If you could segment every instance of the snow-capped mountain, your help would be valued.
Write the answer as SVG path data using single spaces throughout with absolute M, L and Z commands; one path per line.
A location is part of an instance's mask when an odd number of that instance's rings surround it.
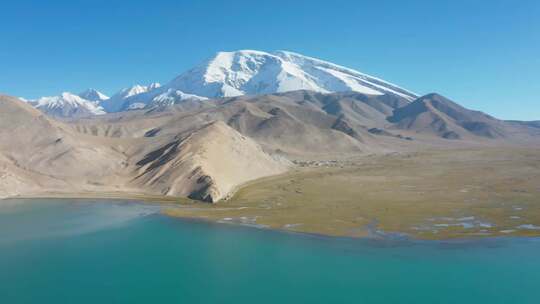
M 414 100 L 418 95 L 385 81 L 339 65 L 287 51 L 277 51 L 272 53 L 248 50 L 242 50 L 233 52 L 220 52 L 210 59 L 180 75 L 164 86 L 125 99 L 124 106 L 119 110 L 126 110 L 159 105 L 179 103 L 183 100 L 202 100 L 208 98 L 217 98 L 244 95 L 255 95 L 277 93 L 298 90 L 308 90 L 325 93 L 345 91 L 354 91 L 370 95 L 396 94 L 410 100 Z
M 159 107 L 170 106 L 178 103 L 184 101 L 199 101 L 206 100 L 209 98 L 198 96 L 199 95 L 188 94 L 181 91 L 169 88 L 164 92 L 152 98 L 152 100 L 146 106 L 150 108 L 155 107 Z
M 90 101 L 99 102 L 109 99 L 109 97 L 102 93 L 92 88 L 90 88 L 78 94 L 78 96 L 82 98 Z
M 381 95 L 387 93 L 393 93 L 410 100 L 416 99 L 417 95 L 395 85 L 382 80 L 345 67 L 321 60 L 286 51 L 276 51 L 272 53 L 248 50 L 243 50 L 232 52 L 219 52 L 214 57 L 177 77 L 165 86 L 187 93 L 210 98 L 215 98 L 242 95 L 255 95 L 284 92 L 304 89 L 325 93 L 343 91 L 354 91 L 370 95 Z
M 417 94 L 375 77 L 367 75 L 352 69 L 314 58 L 287 51 L 266 52 L 250 50 L 242 50 L 230 52 L 218 52 L 215 56 L 182 74 L 163 86 L 158 83 L 154 83 L 147 86 L 137 85 L 121 90 L 110 98 L 95 90 L 90 89 L 80 94 L 83 99 L 94 102 L 95 111 L 116 112 L 150 107 L 170 105 L 180 103 L 185 100 L 198 101 L 207 99 L 245 95 L 254 95 L 278 93 L 299 90 L 308 90 L 325 93 L 348 91 L 354 91 L 369 95 L 395 94 L 411 101 L 417 98 Z M 65 112 L 73 111 L 71 106 Z
M 138 98 L 132 98 L 132 97 L 139 96 L 147 92 L 160 88 L 161 85 L 158 83 L 153 83 L 147 86 L 137 85 L 122 89 L 117 93 L 108 99 L 101 102 L 100 105 L 108 112 L 116 112 L 124 110 L 131 108 L 136 108 L 140 107 L 139 103 L 143 108 L 149 101 L 143 98 L 143 100 L 139 101 Z M 132 102 L 126 104 L 126 101 L 131 98 Z
M 77 95 L 67 92 L 65 92 L 58 96 L 44 97 L 34 100 L 28 100 L 27 102 L 48 115 L 60 117 L 80 117 L 105 114 L 105 112 L 101 106 L 96 102 L 84 99 Z

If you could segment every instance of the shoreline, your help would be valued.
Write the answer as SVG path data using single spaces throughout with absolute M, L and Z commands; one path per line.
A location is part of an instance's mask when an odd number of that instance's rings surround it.
M 504 235 L 476 235 L 440 238 L 422 238 L 404 233 L 396 232 L 390 232 L 378 231 L 382 233 L 374 237 L 368 233 L 364 236 L 338 235 L 326 234 L 313 231 L 299 231 L 280 228 L 275 228 L 264 225 L 255 225 L 238 222 L 227 222 L 201 217 L 193 217 L 173 215 L 164 212 L 159 213 L 169 218 L 215 225 L 221 225 L 225 227 L 236 227 L 262 230 L 316 238 L 322 238 L 332 240 L 358 240 L 369 241 L 392 244 L 412 244 L 433 243 L 448 244 L 469 243 L 489 241 L 512 240 L 518 239 L 529 240 L 540 240 L 540 231 L 537 235 L 526 234 Z
M 76 194 L 58 193 L 49 193 L 46 195 L 28 195 L 5 198 L 0 198 L 0 202 L 4 200 L 44 200 L 48 199 L 71 200 L 129 201 L 135 203 L 161 205 L 164 208 L 158 213 L 169 218 L 210 224 L 215 225 L 222 225 L 232 227 L 239 227 L 264 230 L 311 237 L 331 239 L 357 240 L 372 241 L 391 244 L 408 243 L 420 244 L 426 242 L 430 243 L 435 242 L 453 244 L 492 240 L 493 241 L 509 239 L 540 239 L 540 230 L 536 233 L 531 233 L 531 231 L 522 231 L 516 230 L 514 234 L 504 235 L 483 235 L 477 234 L 465 236 L 425 238 L 401 232 L 389 232 L 378 229 L 372 225 L 365 226 L 365 234 L 361 235 L 338 235 L 325 233 L 315 230 L 302 231 L 277 227 L 272 227 L 267 225 L 254 223 L 246 223 L 239 221 L 228 221 L 202 216 L 188 216 L 174 213 L 172 209 L 209 209 L 216 208 L 233 210 L 238 208 L 227 207 L 222 205 L 209 204 L 182 198 L 173 198 L 161 196 L 139 195 L 120 195 L 117 193 L 85 193 Z
M 166 202 L 172 203 L 191 202 L 195 202 L 187 198 L 174 197 L 157 195 L 141 194 L 129 194 L 121 192 L 99 192 L 101 193 L 93 192 L 70 193 L 54 192 L 46 192 L 44 193 L 28 194 L 5 197 L 0 197 L 0 201 L 11 199 L 101 199 L 124 200 L 136 200 L 142 202 L 155 202 L 159 203 Z

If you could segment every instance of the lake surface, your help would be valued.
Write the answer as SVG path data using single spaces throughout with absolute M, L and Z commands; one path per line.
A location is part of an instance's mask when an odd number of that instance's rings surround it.
M 223 224 L 215 224 L 171 218 L 159 214 L 160 206 L 115 201 L 72 200 L 0 200 L 0 303 L 267 303 L 540 303 L 540 239 L 495 239 L 479 241 L 431 242 L 400 242 L 331 238 L 288 233 Z

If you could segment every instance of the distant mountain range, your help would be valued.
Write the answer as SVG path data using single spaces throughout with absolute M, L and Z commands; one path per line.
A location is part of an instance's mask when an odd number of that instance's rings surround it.
M 82 109 L 94 114 L 103 114 L 100 103 L 96 101 L 81 102 L 82 98 L 68 93 L 34 102 L 26 102 L 7 96 L 0 96 L 0 197 L 19 195 L 49 195 L 53 193 L 115 193 L 177 196 L 213 202 L 226 198 L 240 185 L 251 180 L 284 172 L 305 160 L 326 162 L 352 159 L 361 155 L 395 153 L 436 149 L 445 149 L 513 146 L 523 150 L 540 148 L 540 124 L 536 122 L 502 121 L 480 112 L 467 109 L 438 94 L 428 94 L 411 101 L 409 97 L 393 93 L 371 94 L 352 92 L 323 93 L 305 90 L 251 96 L 247 95 L 209 99 L 186 99 L 172 107 L 164 97 L 164 106 L 146 107 L 142 109 L 76 119 L 58 120 L 44 114 L 30 105 L 57 115 L 67 116 L 81 113 Z M 70 107 L 56 108 L 56 103 L 64 103 Z
M 98 91 L 94 89 L 90 88 L 78 94 L 79 97 L 89 101 L 100 103 L 104 101 L 109 99 L 109 97 Z
M 177 196 L 212 202 L 227 198 L 242 184 L 261 177 L 283 173 L 305 162 L 328 164 L 348 161 L 361 155 L 388 154 L 437 149 L 512 147 L 538 149 L 540 145 L 540 122 L 503 121 L 478 111 L 470 110 L 436 93 L 421 96 L 384 81 L 341 66 L 289 52 L 236 51 L 219 53 L 211 59 L 179 76 L 163 86 L 157 83 L 123 89 L 109 98 L 95 89 L 89 89 L 79 94 L 65 92 L 58 96 L 27 100 L 0 95 L 0 198 L 21 195 L 47 195 L 58 193 L 99 193 Z
M 121 90 L 110 98 L 95 89 L 89 89 L 79 94 L 74 94 L 67 92 L 57 96 L 31 100 L 30 103 L 45 113 L 59 117 L 81 117 L 144 108 L 177 104 L 186 101 L 199 101 L 227 97 L 280 93 L 299 90 L 306 90 L 323 93 L 352 91 L 374 96 L 388 94 L 396 95 L 410 101 L 416 99 L 416 94 L 385 81 L 339 65 L 287 51 L 265 52 L 249 50 L 230 52 L 219 52 L 215 56 L 180 75 L 165 85 L 154 83 L 147 86 L 137 85 Z
M 57 96 L 47 97 L 43 97 L 36 100 L 28 100 L 28 103 L 43 112 L 49 115 L 59 117 L 81 117 L 95 115 L 101 115 L 106 113 L 101 105 L 100 105 L 102 101 L 98 100 L 94 101 L 82 98 L 83 97 L 67 92 L 65 92 Z

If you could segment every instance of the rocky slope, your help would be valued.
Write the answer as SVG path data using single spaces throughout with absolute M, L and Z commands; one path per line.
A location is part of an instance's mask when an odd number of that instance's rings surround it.
M 8 96 L 0 96 L 0 197 L 52 193 L 92 193 L 105 192 L 178 196 L 186 196 L 211 202 L 221 199 L 231 192 L 238 185 L 252 179 L 285 171 L 289 162 L 267 155 L 255 141 L 240 135 L 237 131 L 218 121 L 202 127 L 191 127 L 174 134 L 166 134 L 162 136 L 118 137 L 101 136 L 101 134 L 80 132 L 70 124 L 53 120 L 24 102 Z
M 286 160 L 273 158 L 262 151 L 261 147 L 253 140 L 242 135 L 221 121 L 215 121 L 193 131 L 177 136 L 171 141 L 145 154 L 143 158 L 136 163 L 138 175 L 134 179 L 135 184 L 152 189 L 164 195 L 182 196 L 209 202 L 215 202 L 227 196 L 238 185 L 263 176 L 278 174 L 286 171 L 289 164 Z
M 444 97 L 437 94 L 428 94 L 405 106 L 394 111 L 393 115 L 388 118 L 388 121 L 394 123 L 397 128 L 402 129 L 413 130 L 417 132 L 428 132 L 447 139 L 456 139 L 467 137 L 475 136 L 494 139 L 507 137 L 509 125 L 503 121 L 494 118 L 481 112 L 469 110 L 455 103 Z
M 0 158 L 1 170 L 0 177 L 0 197 L 10 194 L 29 193 L 46 189 L 69 189 L 74 192 L 87 188 L 89 189 L 103 182 L 103 179 L 114 173 L 121 168 L 122 155 L 109 147 L 96 143 L 96 138 L 74 133 L 70 128 L 45 116 L 39 111 L 19 100 L 5 96 L 0 96 Z
M 540 129 L 536 122 L 502 121 L 480 112 L 469 110 L 437 94 L 430 94 L 409 102 L 408 98 L 395 94 L 370 95 L 355 92 L 325 93 L 302 90 L 289 92 L 256 96 L 239 96 L 210 100 L 190 100 L 171 106 L 167 103 L 150 108 L 88 117 L 62 122 L 53 119 L 20 100 L 5 96 L 0 97 L 0 196 L 52 193 L 104 193 L 145 194 L 187 197 L 212 202 L 225 198 L 241 184 L 257 178 L 281 173 L 291 168 L 291 164 L 304 162 L 323 163 L 342 161 L 363 155 L 439 149 L 488 146 L 497 147 L 506 145 L 540 147 Z

